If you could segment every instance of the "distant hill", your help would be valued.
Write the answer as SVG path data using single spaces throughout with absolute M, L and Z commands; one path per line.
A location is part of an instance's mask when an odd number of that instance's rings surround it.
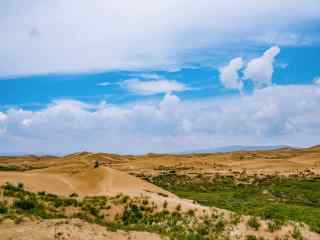
M 250 146 L 234 145 L 230 145 L 232 146 L 228 146 L 213 148 L 205 148 L 201 149 L 189 150 L 178 152 L 172 152 L 168 154 L 183 154 L 202 153 L 224 153 L 228 152 L 245 151 L 263 151 L 274 150 L 284 148 L 292 148 L 290 147 L 285 145 L 263 146 Z M 27 152 L 0 152 L 0 156 L 14 156 L 18 157 L 25 156 L 65 156 L 65 154 L 61 153 L 50 153 L 50 154 L 42 152 L 31 152 L 33 153 Z M 319 144 L 318 146 L 314 146 L 313 148 L 319 148 L 320 146 Z M 75 153 L 78 154 L 80 153 Z M 164 153 L 167 154 L 169 153 Z
M 247 146 L 237 145 L 233 145 L 231 146 L 220 147 L 214 148 L 208 148 L 181 152 L 182 154 L 197 153 L 212 153 L 219 152 L 224 153 L 228 152 L 245 151 L 263 151 L 274 150 L 284 148 L 291 148 L 289 147 L 284 145 L 266 146 Z
M 43 152 L 0 152 L 0 156 L 12 156 L 16 157 L 29 156 L 63 156 L 63 154 L 61 153 L 50 153 L 50 154 Z

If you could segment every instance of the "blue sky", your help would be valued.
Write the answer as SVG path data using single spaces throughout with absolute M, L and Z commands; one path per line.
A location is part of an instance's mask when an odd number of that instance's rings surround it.
M 5 33 L 0 45 L 0 152 L 53 153 L 61 154 L 84 150 L 123 153 L 174 152 L 232 145 L 280 145 L 307 146 L 319 144 L 320 120 L 320 30 L 320 5 L 318 1 L 260 1 L 225 1 L 219 4 L 208 1 L 164 1 L 154 4 L 142 0 L 134 3 L 127 1 L 103 1 L 97 0 L 75 4 L 63 1 L 8 1 L 0 3 L 0 30 Z

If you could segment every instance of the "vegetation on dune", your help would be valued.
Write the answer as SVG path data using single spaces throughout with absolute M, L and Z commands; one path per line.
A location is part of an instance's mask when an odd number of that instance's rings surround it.
M 64 219 L 73 218 L 77 218 L 104 226 L 111 230 L 133 230 L 153 232 L 169 237 L 171 239 L 188 239 L 192 240 L 203 239 L 227 239 L 224 230 L 233 222 L 228 222 L 223 215 L 208 212 L 199 217 L 195 215 L 195 210 L 182 211 L 180 204 L 172 211 L 159 207 L 152 201 L 146 197 L 139 197 L 133 198 L 123 195 L 112 197 L 101 196 L 80 198 L 73 194 L 69 197 L 63 197 L 44 192 L 33 193 L 25 190 L 23 184 L 15 185 L 8 183 L 1 187 L 0 197 L 0 220 L 9 219 L 13 220 L 18 224 L 26 218 L 33 219 L 55 219 L 60 218 Z M 114 212 L 115 207 L 118 211 Z
M 8 165 L 0 164 L 0 171 L 21 171 L 21 167 L 14 165 Z
M 178 175 L 173 171 L 169 171 L 158 176 L 144 176 L 145 179 L 176 194 L 181 197 L 194 200 L 204 205 L 227 209 L 242 214 L 262 217 L 264 219 L 270 220 L 268 228 L 272 231 L 276 231 L 286 222 L 290 220 L 299 222 L 303 222 L 310 225 L 312 231 L 320 233 L 320 178 L 315 176 L 311 177 L 307 177 L 259 176 L 252 176 L 242 175 L 238 177 L 230 176 L 220 176 L 218 175 L 209 177 L 200 175 L 196 176 Z M 251 224 L 258 226 L 252 220 Z
M 31 170 L 40 169 L 45 167 L 37 167 L 26 165 L 12 165 L 4 164 L 0 164 L 0 172 L 3 171 L 19 171 L 21 172 Z
M 260 205 L 250 205 L 254 209 L 249 209 L 254 214 L 244 222 L 240 214 L 236 213 L 227 216 L 213 209 L 208 210 L 193 209 L 183 210 L 180 204 L 169 207 L 165 197 L 163 203 L 159 206 L 148 197 L 131 197 L 121 194 L 114 196 L 79 197 L 75 192 L 68 197 L 64 197 L 44 192 L 33 193 L 26 190 L 23 184 L 13 185 L 8 183 L 0 188 L 0 222 L 6 219 L 12 219 L 17 225 L 26 219 L 65 219 L 78 218 L 86 221 L 104 226 L 109 230 L 123 230 L 127 231 L 131 230 L 153 232 L 172 239 L 190 240 L 213 239 L 229 239 L 230 233 L 242 221 L 252 231 L 259 231 L 261 224 L 261 219 L 255 216 L 259 215 L 267 219 L 269 233 L 279 230 L 291 216 L 282 213 L 286 212 L 267 211 Z M 205 182 L 205 178 L 189 179 L 185 176 L 170 176 L 166 184 L 167 187 L 171 185 L 174 177 L 177 184 L 173 186 L 176 192 L 196 198 L 201 201 L 195 189 L 200 187 L 201 180 Z M 230 191 L 237 189 L 232 186 L 234 180 L 224 177 L 214 180 L 220 183 L 216 188 L 207 183 L 202 185 L 212 192 L 203 192 L 198 194 L 213 194 L 215 189 L 217 195 L 222 189 Z M 237 210 L 242 213 L 249 211 L 248 204 L 241 208 L 235 208 L 237 204 L 234 199 L 228 206 Z M 299 227 L 294 227 L 290 236 L 294 239 L 302 239 Z M 316 230 L 320 219 L 316 219 L 317 213 L 310 213 L 309 215 L 314 221 L 312 226 Z M 218 198 L 204 198 L 207 204 L 216 204 L 217 199 L 222 202 L 222 195 Z M 301 197 L 290 192 L 291 201 L 300 203 Z M 314 194 L 308 201 L 310 206 L 318 206 L 313 200 Z M 239 185 L 240 189 L 244 187 L 249 188 L 253 186 L 258 187 L 259 183 L 251 185 Z M 250 234 L 245 239 L 262 239 Z M 154 177 L 153 180 L 159 184 L 162 178 Z M 259 190 L 247 190 L 245 192 L 256 193 Z M 272 194 L 271 186 L 268 194 L 264 191 L 263 195 Z M 286 191 L 282 190 L 281 195 L 283 200 Z M 245 201 L 250 201 L 251 194 Z M 314 186 L 309 186 L 309 189 L 314 189 Z M 274 196 L 279 200 L 280 196 Z M 272 204 L 278 204 L 275 200 Z M 289 202 L 288 207 L 293 204 Z M 239 192 L 235 195 L 239 197 Z M 308 188 L 303 184 L 306 190 Z M 298 198 L 300 200 L 292 201 Z

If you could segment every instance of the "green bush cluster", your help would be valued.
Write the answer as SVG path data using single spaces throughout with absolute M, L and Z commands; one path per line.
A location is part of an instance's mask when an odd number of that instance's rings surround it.
M 249 227 L 250 227 L 256 230 L 256 231 L 259 230 L 259 229 L 261 225 L 258 220 L 255 216 L 251 217 L 250 217 L 247 223 Z
M 279 176 L 256 176 L 242 175 L 237 177 L 233 176 L 210 176 L 200 175 L 196 176 L 180 175 L 168 171 L 156 176 L 144 176 L 143 178 L 178 195 L 178 196 L 194 200 L 204 205 L 217 207 L 230 210 L 242 215 L 247 215 L 258 216 L 267 220 L 276 220 L 275 224 L 270 224 L 270 230 L 274 231 L 290 220 L 307 223 L 313 231 L 320 233 L 320 177 L 305 177 L 293 176 L 289 177 Z
M 8 211 L 8 209 L 4 203 L 0 202 L 0 214 L 6 214 Z

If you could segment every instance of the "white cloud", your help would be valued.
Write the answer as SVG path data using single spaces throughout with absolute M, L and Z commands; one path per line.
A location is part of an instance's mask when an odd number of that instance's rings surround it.
M 274 68 L 273 63 L 275 58 L 280 52 L 280 48 L 276 46 L 274 46 L 264 52 L 264 54 L 260 57 L 250 60 L 246 67 L 244 71 L 244 78 L 248 80 L 251 80 L 256 88 L 260 88 L 264 87 L 269 86 L 272 84 L 272 78 L 274 70 Z
M 314 82 L 316 85 L 320 85 L 320 77 L 318 76 L 314 78 Z
M 0 134 L 5 132 L 6 131 L 6 127 L 5 125 L 8 117 L 7 116 L 7 115 L 1 112 L 0 113 Z
M 275 58 L 280 52 L 280 47 L 274 46 L 266 50 L 261 57 L 259 57 L 252 59 L 246 64 L 245 64 L 244 60 L 240 57 L 232 59 L 229 64 L 225 66 L 220 69 L 220 81 L 225 88 L 242 90 L 244 84 L 243 81 L 245 80 L 252 81 L 255 89 L 259 89 L 273 85 L 272 84 L 272 78 L 274 70 L 274 62 Z M 242 72 L 243 76 L 240 76 L 239 72 Z M 280 67 L 288 67 L 284 65 Z
M 241 70 L 244 66 L 244 61 L 241 59 L 243 58 L 235 58 L 231 60 L 228 65 L 221 68 L 220 71 L 220 81 L 223 85 L 225 87 L 231 89 L 236 89 L 241 90 L 243 86 L 243 84 L 240 78 L 239 74 L 239 70 Z
M 97 86 L 104 87 L 111 85 L 111 83 L 109 82 L 100 82 L 102 83 L 98 83 Z
M 122 82 L 121 85 L 127 89 L 127 90 L 136 94 L 143 95 L 152 95 L 162 93 L 164 93 L 181 92 L 187 90 L 186 86 L 185 85 L 174 80 L 161 79 L 151 80 L 150 80 L 129 79 Z
M 184 101 L 169 93 L 158 103 L 142 102 L 124 106 L 115 106 L 104 103 L 97 105 L 90 105 L 75 101 L 67 100 L 53 102 L 44 109 L 37 111 L 28 111 L 21 109 L 11 109 L 0 114 L 0 152 L 39 152 L 40 148 L 44 153 L 71 152 L 84 150 L 129 153 L 162 152 L 171 152 L 182 151 L 187 149 L 239 144 L 246 145 L 282 145 L 305 146 L 319 143 L 320 125 L 319 121 L 320 117 L 320 93 L 315 85 L 298 85 L 294 86 L 273 86 L 254 91 L 253 95 L 228 97 L 200 100 Z
M 262 0 L 258 2 L 253 0 L 231 0 L 219 1 L 205 0 L 201 1 L 185 0 L 169 0 L 155 1 L 143 0 L 133 1 L 127 0 L 113 1 L 93 0 L 89 1 L 69 0 L 42 1 L 38 0 L 2 0 L 0 11 L 0 29 L 2 33 L 0 48 L 0 76 L 24 74 L 41 74 L 39 73 L 97 71 L 109 69 L 164 68 L 173 69 L 191 61 L 194 51 L 201 49 L 220 49 L 229 43 L 244 42 L 252 36 L 259 36 L 266 32 L 294 32 L 296 26 L 303 26 L 305 30 L 309 24 L 320 19 L 320 5 L 318 0 L 281 0 Z
M 167 113 L 169 112 L 174 113 L 177 108 L 178 110 L 179 105 L 181 101 L 177 96 L 169 94 L 166 94 L 161 102 L 160 101 L 159 107 L 162 111 Z

